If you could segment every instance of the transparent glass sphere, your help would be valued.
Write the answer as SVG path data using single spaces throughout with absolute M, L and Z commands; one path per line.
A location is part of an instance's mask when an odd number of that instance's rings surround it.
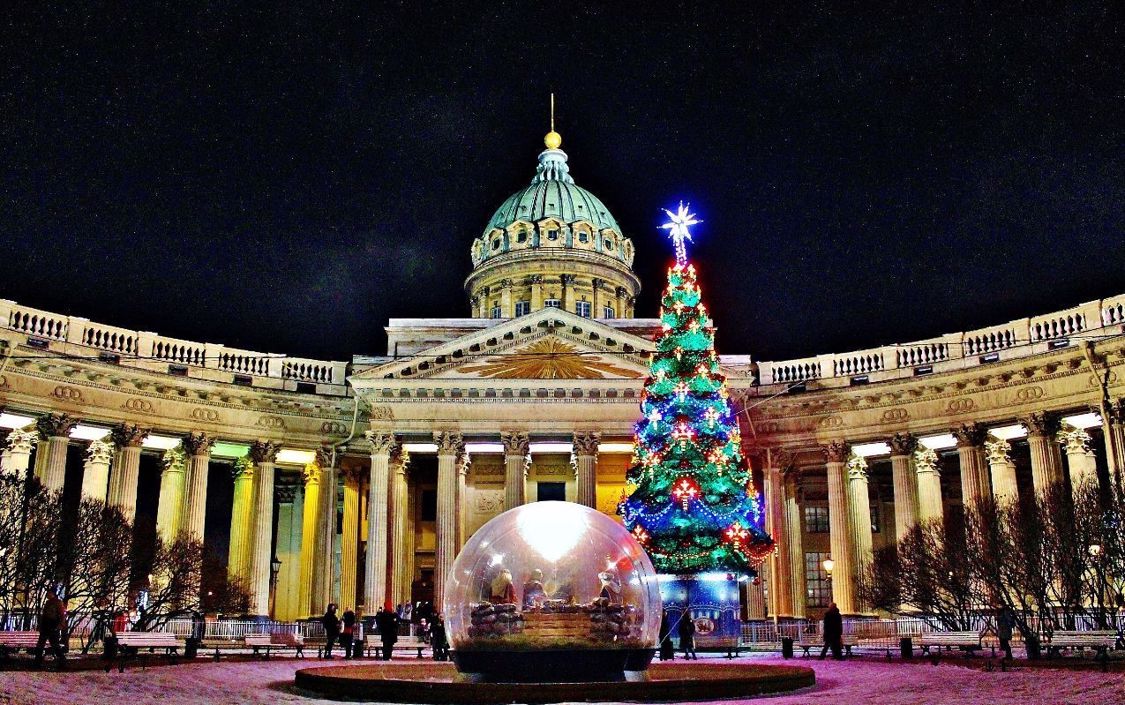
M 546 501 L 519 506 L 492 519 L 473 535 L 456 559 L 446 584 L 443 605 L 450 642 L 455 650 L 618 649 L 652 649 L 657 643 L 662 605 L 656 571 L 643 548 L 625 528 L 598 511 L 576 503 Z

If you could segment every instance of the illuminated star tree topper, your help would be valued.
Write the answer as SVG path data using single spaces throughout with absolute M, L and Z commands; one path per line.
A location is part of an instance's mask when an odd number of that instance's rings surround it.
M 676 213 L 666 209 L 662 209 L 668 216 L 670 221 L 661 226 L 662 229 L 669 230 L 669 237 L 673 240 L 677 264 L 686 265 L 687 257 L 685 241 L 693 241 L 688 227 L 701 223 L 694 214 L 690 213 L 690 204 L 686 204 L 681 201 Z

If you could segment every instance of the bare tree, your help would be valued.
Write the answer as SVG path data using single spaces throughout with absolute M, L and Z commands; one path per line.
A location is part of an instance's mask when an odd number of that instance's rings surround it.
M 87 632 L 83 650 L 87 651 L 94 640 L 104 636 L 105 621 L 112 619 L 111 611 L 127 605 L 131 566 L 130 555 L 133 527 L 119 509 L 94 500 L 85 499 L 80 502 L 72 536 L 62 544 L 59 555 L 60 573 L 66 576 L 65 585 L 70 627 L 74 628 L 79 620 L 93 618 L 93 628 Z

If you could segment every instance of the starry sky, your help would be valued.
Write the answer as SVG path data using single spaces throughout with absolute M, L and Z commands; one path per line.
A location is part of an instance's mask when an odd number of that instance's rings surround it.
M 0 21 L 0 298 L 134 329 L 260 351 L 333 359 L 384 352 L 387 318 L 468 316 L 462 283 L 470 268 L 469 247 L 502 200 L 530 180 L 547 126 L 549 91 L 558 95 L 558 124 L 576 181 L 602 198 L 635 244 L 643 284 L 637 315 L 653 317 L 672 249 L 660 230 L 661 208 L 688 199 L 702 218 L 693 251 L 723 353 L 780 359 L 901 342 L 1005 321 L 1125 292 L 1125 23 L 1119 2 L 937 4 L 957 7 L 918 8 L 921 3 L 611 3 L 296 3 L 158 2 L 126 12 L 115 4 L 17 3 Z

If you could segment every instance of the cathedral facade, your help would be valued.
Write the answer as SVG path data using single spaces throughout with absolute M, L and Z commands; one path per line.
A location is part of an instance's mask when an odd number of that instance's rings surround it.
M 471 245 L 466 318 L 389 320 L 387 354 L 337 362 L 259 353 L 125 329 L 0 300 L 0 426 L 3 473 L 34 472 L 50 489 L 111 502 L 131 517 L 151 516 L 162 536 L 188 530 L 227 556 L 228 570 L 251 585 L 252 614 L 288 620 L 319 614 L 330 600 L 371 613 L 386 603 L 433 600 L 466 537 L 503 509 L 538 500 L 566 499 L 612 514 L 623 496 L 641 390 L 660 321 L 634 317 L 640 281 L 633 271 L 634 245 L 601 200 L 575 183 L 558 134 L 550 133 L 530 185 L 507 198 Z M 847 613 L 863 612 L 855 597 L 855 567 L 922 519 L 939 517 L 987 494 L 1010 497 L 1039 490 L 1064 476 L 1121 478 L 1125 470 L 1125 293 L 1071 308 L 921 341 L 771 363 L 736 354 L 720 356 L 777 547 L 763 568 L 763 581 L 747 586 L 747 617 L 811 617 L 833 600 Z

